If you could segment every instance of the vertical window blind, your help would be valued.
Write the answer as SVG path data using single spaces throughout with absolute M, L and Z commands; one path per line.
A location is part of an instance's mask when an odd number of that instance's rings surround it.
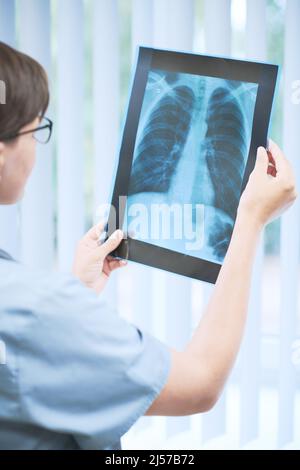
M 28 265 L 66 271 L 71 269 L 74 250 L 79 239 L 99 215 L 99 207 L 110 201 L 132 68 L 137 44 L 215 55 L 236 56 L 232 46 L 235 35 L 233 17 L 241 20 L 244 33 L 237 58 L 241 55 L 248 60 L 271 61 L 268 55 L 268 40 L 273 26 L 268 16 L 275 7 L 282 16 L 283 28 L 283 57 L 280 87 L 276 98 L 281 100 L 282 146 L 295 171 L 298 185 L 300 181 L 300 104 L 293 93 L 300 78 L 300 57 L 298 49 L 300 42 L 300 0 L 117 0 L 0 0 L 0 40 L 18 48 L 39 60 L 49 73 L 51 101 L 47 114 L 54 120 L 54 140 L 45 146 L 38 146 L 37 162 L 22 201 L 13 206 L 0 207 L 0 246 Z M 281 218 L 277 252 L 271 257 L 267 251 L 266 233 L 261 237 L 254 266 L 248 320 L 241 350 L 229 380 L 217 405 L 210 412 L 189 417 L 142 417 L 123 438 L 123 448 L 162 448 L 269 449 L 300 448 L 300 365 L 293 354 L 300 336 L 299 301 L 299 281 L 300 213 L 298 200 Z M 131 263 L 125 269 L 113 274 L 105 293 L 106 299 L 119 309 L 120 314 L 178 349 L 183 348 L 197 325 L 214 286 Z M 271 126 L 271 137 L 278 142 L 279 138 Z

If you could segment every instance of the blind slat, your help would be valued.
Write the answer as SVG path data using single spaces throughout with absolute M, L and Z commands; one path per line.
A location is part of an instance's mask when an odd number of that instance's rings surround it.
M 298 300 L 300 228 L 300 202 L 298 197 L 296 202 L 283 216 L 281 220 L 281 306 L 280 339 L 279 400 L 278 443 L 280 447 L 293 440 L 294 435 L 295 411 L 295 370 L 291 358 L 291 349 L 296 333 L 296 324 Z M 293 97 L 293 85 L 300 76 L 300 57 L 298 47 L 300 40 L 299 20 L 300 16 L 300 2 L 296 0 L 288 0 L 286 4 L 284 63 L 284 100 L 283 145 L 286 156 L 291 161 L 296 175 L 298 191 L 300 183 L 300 166 L 299 157 L 300 137 L 299 133 L 300 125 L 300 105 Z
M 83 143 L 84 131 L 84 13 L 82 0 L 64 0 L 59 6 L 57 18 L 58 23 L 57 40 L 57 80 L 58 84 L 57 117 L 58 160 L 57 164 L 58 180 L 58 255 L 59 265 L 62 270 L 69 270 L 72 265 L 76 243 L 84 233 L 84 147 Z
M 205 49 L 207 54 L 214 54 L 228 56 L 231 50 L 231 0 L 205 0 L 204 5 L 204 18 L 205 40 Z
M 135 323 L 149 331 L 153 332 L 154 327 L 153 316 L 153 305 L 151 292 L 153 287 L 152 278 L 154 272 L 150 269 L 137 263 L 133 263 L 131 267 L 132 278 L 135 294 L 133 299 L 133 316 Z M 138 0 L 133 0 L 132 5 L 132 41 L 131 45 L 132 59 L 132 73 L 134 73 L 134 68 L 136 64 L 137 56 L 137 45 L 152 45 L 153 31 L 153 17 L 152 0 L 146 0 L 142 2 Z
M 153 14 L 154 20 L 154 46 L 160 48 L 166 48 L 191 51 L 193 47 L 194 0 L 154 0 L 154 10 Z M 165 322 L 166 342 L 176 347 L 180 347 L 188 341 L 192 323 L 191 300 L 191 281 L 169 273 L 164 273 L 165 296 L 166 302 L 166 310 L 164 314 Z M 175 418 L 167 418 L 167 435 L 170 436 L 189 428 L 191 419 L 188 417 Z
M 132 0 L 132 26 L 131 30 L 132 36 L 132 55 L 133 61 L 135 58 L 136 46 L 138 45 L 151 46 L 153 43 L 153 4 L 152 0 L 143 0 L 143 3 L 139 0 Z
M 0 39 L 4 42 L 13 47 L 15 46 L 15 0 L 0 0 Z
M 261 306 L 262 296 L 261 288 L 262 276 L 262 268 L 264 256 L 263 237 L 261 237 L 258 246 L 252 274 L 252 279 L 246 328 L 241 351 L 241 375 L 240 424 L 240 442 L 242 447 L 251 440 L 257 437 L 259 430 L 259 397 L 260 357 L 261 323 L 262 310 Z M 246 32 L 246 52 L 248 60 L 266 60 L 266 4 L 265 0 L 248 0 L 247 5 Z
M 205 43 L 205 53 L 209 54 L 224 55 L 229 55 L 231 48 L 231 0 L 205 0 L 204 5 L 204 21 Z M 202 440 L 205 441 L 225 433 L 226 425 L 226 419 L 225 415 L 226 409 L 226 389 L 221 398 L 213 410 L 204 414 L 201 418 Z M 204 305 L 206 305 L 214 287 L 203 282 L 204 292 Z
M 53 163 L 52 146 L 51 140 L 47 145 L 37 144 L 37 158 L 33 172 L 29 180 L 21 207 L 22 227 L 21 233 L 22 255 L 22 260 L 28 265 L 39 267 L 49 267 L 53 266 L 54 250 L 53 189 L 52 167 Z M 43 65 L 50 77 L 51 65 L 50 36 L 50 0 L 20 0 L 18 4 L 18 16 L 24 21 L 19 21 L 19 48 L 33 57 Z M 51 113 L 48 109 L 47 113 L 51 119 Z
M 116 168 L 117 154 L 116 156 L 119 128 L 120 97 L 119 86 L 119 65 L 120 61 L 119 46 L 119 27 L 118 4 L 117 0 L 95 0 L 92 2 L 93 12 L 93 126 L 94 176 L 94 216 L 98 213 L 99 206 L 103 204 L 109 204 L 111 200 L 113 179 Z M 103 294 L 110 303 L 116 306 L 118 299 L 118 272 L 114 272 Z

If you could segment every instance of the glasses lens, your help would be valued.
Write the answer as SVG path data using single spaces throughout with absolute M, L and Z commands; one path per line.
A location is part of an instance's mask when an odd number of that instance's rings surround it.
M 42 143 L 46 143 L 49 141 L 50 135 L 50 129 L 49 127 L 45 127 L 47 128 L 36 130 L 33 134 L 34 138 L 39 142 Z M 45 123 L 41 123 L 42 126 Z

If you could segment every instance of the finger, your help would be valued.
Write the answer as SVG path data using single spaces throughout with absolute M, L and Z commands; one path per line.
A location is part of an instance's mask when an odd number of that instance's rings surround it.
M 272 156 L 273 160 L 274 160 L 276 169 L 278 173 L 284 173 L 287 171 L 289 163 L 287 159 L 285 157 L 282 151 L 279 147 L 273 140 L 269 139 L 268 138 L 269 143 L 268 144 L 268 149 Z
M 103 220 L 96 224 L 84 235 L 83 239 L 97 241 L 102 233 L 104 229 L 105 225 L 105 221 Z
M 269 160 L 269 164 L 267 172 L 270 175 L 276 178 L 277 172 L 274 159 L 270 151 L 268 149 L 267 152 Z
M 109 269 L 112 271 L 119 268 L 123 267 L 127 265 L 127 261 L 125 260 L 119 260 L 113 259 L 115 260 L 110 260 L 108 261 Z
M 275 167 L 271 166 L 269 166 L 267 172 L 270 175 L 274 177 L 276 177 L 277 172 Z
M 264 147 L 260 146 L 257 150 L 256 162 L 255 163 L 254 171 L 258 171 L 260 172 L 267 173 L 268 168 L 269 164 L 269 158 L 266 150 Z
M 111 263 L 113 261 L 119 261 L 124 262 L 122 261 L 126 262 L 127 265 L 127 260 L 124 259 L 120 259 L 115 257 L 111 255 L 107 255 L 106 258 L 105 258 L 108 263 Z
M 275 167 L 275 161 L 270 151 L 267 148 L 267 152 L 269 160 L 269 165 Z
M 118 229 L 119 230 L 114 231 L 110 236 L 99 248 L 99 253 L 100 253 L 105 257 L 115 249 L 118 247 L 123 238 L 124 234 L 122 230 Z

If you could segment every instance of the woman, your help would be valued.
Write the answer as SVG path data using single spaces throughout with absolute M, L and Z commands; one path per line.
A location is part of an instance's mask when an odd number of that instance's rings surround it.
M 293 203 L 296 197 L 295 182 L 291 166 L 277 145 L 271 141 L 269 149 L 270 159 L 264 147 L 258 149 L 255 167 L 240 201 L 234 230 L 228 250 L 210 301 L 195 332 L 182 352 L 172 348 L 118 316 L 117 312 L 104 303 L 100 294 L 111 272 L 123 264 L 108 255 L 121 241 L 123 234 L 119 229 L 102 246 L 97 243 L 102 227 L 93 227 L 78 244 L 72 275 L 32 270 L 14 260 L 6 253 L 2 252 L 0 262 L 0 338 L 6 346 L 6 364 L 0 365 L 0 448 L 11 449 L 117 449 L 121 448 L 120 438 L 141 415 L 188 415 L 209 410 L 217 401 L 236 357 L 245 325 L 253 260 L 258 240 L 264 225 Z M 49 99 L 47 77 L 41 66 L 29 57 L 0 42 L 0 78 L 6 85 L 6 105 L 0 105 L 0 204 L 10 204 L 19 200 L 34 165 L 36 140 L 46 130 L 51 131 L 51 122 L 44 119 Z

